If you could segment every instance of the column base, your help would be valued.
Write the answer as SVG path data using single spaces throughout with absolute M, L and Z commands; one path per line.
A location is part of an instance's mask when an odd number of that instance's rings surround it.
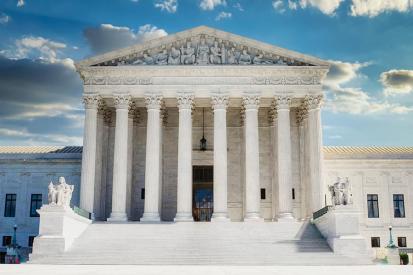
M 128 221 L 128 217 L 127 217 L 126 213 L 112 212 L 110 217 L 107 220 L 107 222 L 126 222 Z
M 161 220 L 159 214 L 160 213 L 144 213 L 142 217 L 140 218 L 140 222 L 160 222 Z
M 244 222 L 264 222 L 264 218 L 260 217 L 260 214 L 258 213 L 247 213 L 244 218 Z
M 293 213 L 280 213 L 278 216 L 277 222 L 291 222 L 295 221 L 295 219 L 292 214 Z
M 174 222 L 193 222 L 194 220 L 192 214 L 193 213 L 189 213 L 185 212 L 183 213 L 177 213 L 174 219 Z
M 213 213 L 212 217 L 211 218 L 211 222 L 230 222 L 230 220 L 227 214 L 228 213 Z

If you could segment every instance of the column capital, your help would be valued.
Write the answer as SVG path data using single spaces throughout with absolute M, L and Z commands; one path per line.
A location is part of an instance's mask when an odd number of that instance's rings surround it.
M 145 98 L 145 103 L 148 110 L 160 110 L 162 107 L 163 101 L 163 97 L 160 95 L 154 94 L 150 94 L 152 95 L 146 95 Z
M 242 98 L 243 101 L 242 102 L 245 109 L 246 110 L 252 110 L 250 109 L 258 110 L 260 102 L 260 96 L 258 95 L 244 95 Z
M 289 110 L 290 108 L 292 98 L 289 96 L 276 96 L 275 99 L 277 111 L 280 110 Z
M 229 98 L 227 95 L 213 95 L 211 99 L 212 108 L 215 110 L 226 110 L 228 106 L 228 102 Z
M 320 109 L 323 99 L 324 98 L 323 95 L 306 95 L 304 101 L 304 105 L 306 105 L 309 110 Z
M 125 94 L 121 93 L 123 94 L 114 94 L 113 99 L 114 97 L 114 104 L 117 110 L 118 109 L 124 109 L 128 110 L 130 106 L 132 103 L 132 99 L 130 95 L 129 94 Z
M 82 101 L 85 107 L 85 109 L 96 109 L 96 111 L 101 103 L 101 96 L 97 94 L 86 94 L 82 96 Z
M 192 110 L 192 109 L 194 102 L 194 95 L 191 93 L 180 93 L 177 95 L 177 99 L 178 103 L 177 104 L 179 109 L 187 109 Z

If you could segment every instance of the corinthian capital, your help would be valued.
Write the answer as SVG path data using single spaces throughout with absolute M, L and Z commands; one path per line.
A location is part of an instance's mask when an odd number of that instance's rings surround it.
M 278 96 L 275 98 L 277 109 L 278 110 L 288 110 L 290 109 L 291 101 L 291 97 L 289 96 Z
M 82 100 L 85 107 L 85 109 L 98 109 L 98 108 L 101 103 L 101 96 L 97 94 L 85 94 L 87 95 L 83 95 Z
M 321 106 L 323 99 L 323 95 L 307 95 L 304 100 L 304 103 L 306 107 L 310 110 L 315 109 L 319 109 Z
M 162 102 L 163 96 L 154 94 L 156 95 L 151 94 L 153 95 L 148 95 L 145 97 L 145 101 L 147 109 L 150 110 L 160 110 L 162 106 Z
M 178 104 L 177 104 L 179 109 L 187 109 L 192 110 L 193 105 L 194 101 L 194 95 L 191 93 L 179 93 L 177 97 Z
M 212 108 L 215 110 L 220 109 L 224 109 L 224 110 L 228 107 L 228 103 L 229 97 L 226 95 L 213 95 L 211 99 Z
M 258 109 L 259 107 L 260 101 L 260 97 L 257 95 L 244 95 L 243 98 L 243 105 L 246 111 L 247 110 L 254 109 Z
M 117 110 L 118 109 L 129 109 L 131 102 L 132 104 L 131 96 L 128 94 L 114 94 L 114 104 Z

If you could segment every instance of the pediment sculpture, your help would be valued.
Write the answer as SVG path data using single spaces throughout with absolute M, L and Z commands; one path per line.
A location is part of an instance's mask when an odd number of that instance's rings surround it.
M 262 65 L 285 66 L 312 66 L 310 64 L 290 58 L 282 56 L 251 47 L 241 45 L 234 42 L 221 40 L 215 37 L 207 37 L 203 35 L 188 39 L 174 42 L 157 47 L 143 50 L 139 52 L 96 64 L 95 66 L 118 66 L 127 65 L 131 66 L 150 65 Z
M 55 205 L 67 207 L 70 207 L 70 203 L 74 189 L 74 185 L 71 185 L 67 184 L 64 177 L 59 177 L 58 184 L 53 184 L 53 182 L 50 182 L 48 188 L 48 203 L 51 205 Z
M 330 192 L 333 206 L 340 205 L 349 205 L 353 204 L 353 202 L 350 183 L 348 179 L 343 180 L 339 177 L 338 176 L 336 183 L 327 187 Z

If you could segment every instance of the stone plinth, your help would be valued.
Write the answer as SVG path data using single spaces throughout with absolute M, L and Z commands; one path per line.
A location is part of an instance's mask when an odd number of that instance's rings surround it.
M 71 208 L 63 206 L 53 205 L 43 205 L 39 211 L 40 217 L 39 236 L 34 239 L 33 250 L 32 254 L 30 256 L 30 260 L 36 260 L 37 257 L 46 257 L 49 255 L 61 254 L 69 249 L 75 239 L 82 234 L 87 227 L 91 224 L 91 220 L 82 217 L 73 212 Z
M 397 247 L 393 248 L 388 248 L 390 247 L 386 248 L 387 254 L 387 260 L 388 264 L 393 265 L 400 265 L 400 256 L 399 249 Z
M 336 255 L 337 254 L 352 257 L 359 257 L 361 256 L 370 257 L 370 251 L 368 250 L 366 240 L 360 233 L 360 229 L 359 220 L 360 212 L 351 206 L 335 206 L 335 208 L 330 210 L 324 215 L 314 220 L 313 222 L 320 231 L 321 233 L 326 239 L 329 245 Z

